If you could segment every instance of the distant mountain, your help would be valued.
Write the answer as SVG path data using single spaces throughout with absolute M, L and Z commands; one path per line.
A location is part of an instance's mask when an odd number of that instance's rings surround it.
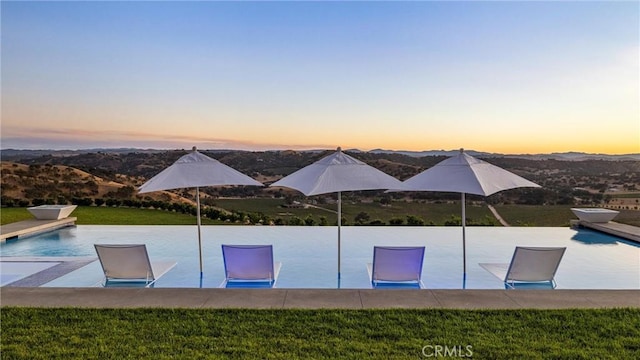
M 4 149 L 0 150 L 3 161 L 14 157 L 27 158 L 32 158 L 44 156 L 56 156 L 60 157 L 73 156 L 81 154 L 94 153 L 113 153 L 117 154 L 138 153 L 159 153 L 167 151 L 165 150 L 129 148 L 97 148 L 93 149 L 69 150 L 32 150 L 10 149 Z
M 452 150 L 439 150 L 417 151 L 398 150 L 398 151 L 393 150 L 375 149 L 368 152 L 373 153 L 390 153 L 401 154 L 414 157 L 435 156 L 453 156 L 459 153 L 460 149 Z M 494 154 L 472 150 L 465 150 L 465 153 L 475 157 L 483 157 L 494 156 L 498 154 Z M 503 155 L 497 155 L 500 156 L 505 156 Z
M 493 157 L 516 158 L 520 158 L 532 160 L 559 160 L 572 161 L 595 160 L 621 161 L 625 160 L 640 161 L 640 153 L 632 154 L 613 155 L 607 154 L 594 154 L 579 152 L 551 153 L 552 154 L 507 154 L 480 152 L 473 150 L 465 150 L 465 153 L 475 157 Z M 413 157 L 438 156 L 453 156 L 459 153 L 459 150 L 440 150 L 418 151 L 403 151 L 375 149 L 370 151 L 370 153 L 385 154 L 401 154 Z
M 593 154 L 577 152 L 568 152 L 566 153 L 554 153 L 546 155 L 542 154 L 537 156 L 540 157 L 549 159 L 568 160 L 578 161 L 585 160 L 640 160 L 640 154 L 626 154 L 620 155 L 598 154 Z
M 549 154 L 507 154 L 483 152 L 474 150 L 465 150 L 466 153 L 474 157 L 487 158 L 518 158 L 532 160 L 556 160 L 573 161 L 596 160 L 619 161 L 640 161 L 640 153 L 616 155 L 604 154 L 597 154 L 578 152 L 551 153 Z M 0 154 L 3 160 L 11 160 L 25 158 L 35 158 L 46 156 L 64 157 L 92 153 L 108 153 L 117 154 L 140 153 L 162 153 L 170 150 L 127 148 L 97 148 L 95 149 L 69 150 L 34 150 L 4 149 L 0 150 Z M 434 156 L 453 156 L 459 153 L 459 149 L 451 150 L 431 150 L 419 151 L 397 150 L 374 149 L 369 151 L 364 151 L 357 149 L 345 149 L 344 151 L 356 153 L 385 154 L 398 154 L 417 158 Z M 211 150 L 203 149 L 201 151 L 212 153 L 245 152 L 240 150 L 215 149 Z M 298 151 L 309 153 L 319 153 L 327 150 L 314 149 L 314 150 Z M 277 152 L 275 151 L 264 151 L 267 152 Z

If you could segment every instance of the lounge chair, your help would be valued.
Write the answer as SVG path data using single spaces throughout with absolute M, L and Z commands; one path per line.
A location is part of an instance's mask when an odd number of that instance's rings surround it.
M 176 261 L 158 261 L 150 262 L 145 244 L 94 244 L 99 259 L 105 276 L 105 281 L 103 286 L 107 287 L 112 286 L 132 286 L 141 285 L 148 287 L 155 283 L 156 280 L 162 276 L 176 265 Z
M 425 247 L 386 247 L 374 246 L 373 263 L 368 263 L 367 266 L 370 280 L 374 288 L 393 286 L 393 287 L 404 286 L 423 288 L 424 286 L 421 279 Z
M 550 288 L 555 288 L 556 284 L 554 278 L 560 262 L 567 247 L 516 247 L 510 264 L 480 263 L 479 265 L 503 281 L 506 288 L 515 288 L 519 287 L 524 288 L 528 286 L 533 288 L 535 284 L 540 285 L 546 285 Z
M 273 260 L 273 249 L 272 245 L 222 245 L 222 249 L 225 271 L 225 279 L 220 287 L 271 287 L 275 286 L 282 264 Z

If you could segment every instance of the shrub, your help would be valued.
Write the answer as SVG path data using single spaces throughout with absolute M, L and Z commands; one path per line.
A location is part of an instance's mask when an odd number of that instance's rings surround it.
M 315 225 L 315 221 L 310 213 L 304 220 L 305 225 L 310 226 L 311 226 Z
M 33 207 L 34 206 L 38 206 L 43 205 L 45 204 L 45 200 L 41 198 L 36 198 L 32 200 Z
M 6 207 L 13 207 L 15 204 L 15 199 L 5 196 L 1 196 L 0 199 L 0 205 Z
M 407 218 L 407 225 L 412 226 L 423 226 L 425 223 L 426 222 L 422 219 L 416 216 L 412 215 L 408 215 Z
M 304 225 L 304 221 L 300 218 L 296 216 L 293 216 L 289 219 L 288 224 L 288 225 L 292 225 L 297 226 Z

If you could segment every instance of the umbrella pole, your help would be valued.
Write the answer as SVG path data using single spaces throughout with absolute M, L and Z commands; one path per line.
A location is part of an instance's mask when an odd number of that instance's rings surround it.
M 202 280 L 203 274 L 203 262 L 202 251 L 201 230 L 201 225 L 200 208 L 200 204 L 199 187 L 196 187 L 196 192 L 197 214 L 197 229 L 198 233 L 199 251 L 200 273 L 200 277 Z
M 341 275 L 341 222 L 341 192 L 338 192 L 338 279 L 340 279 Z
M 466 236 L 465 232 L 466 216 L 465 194 L 464 191 L 461 196 L 462 208 L 462 220 L 463 254 L 463 285 L 466 281 Z

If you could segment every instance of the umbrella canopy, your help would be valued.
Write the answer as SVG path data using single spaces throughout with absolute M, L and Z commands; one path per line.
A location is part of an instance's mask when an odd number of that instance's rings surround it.
M 192 152 L 181 157 L 168 167 L 143 184 L 139 189 L 139 193 L 146 193 L 155 191 L 184 188 L 211 186 L 240 185 L 244 185 L 263 186 L 263 184 L 240 172 L 220 162 L 201 153 L 194 147 Z
M 264 186 L 263 184 L 240 172 L 224 164 L 197 151 L 196 147 L 193 147 L 193 151 L 181 157 L 171 165 L 156 175 L 139 187 L 139 193 L 145 193 L 157 191 L 184 188 L 196 188 L 197 218 L 201 278 L 203 273 L 202 258 L 200 204 L 199 187 L 210 186 L 241 185 Z
M 462 218 L 463 240 L 463 274 L 466 279 L 466 255 L 465 220 L 466 216 L 465 205 L 465 193 L 486 196 L 505 190 L 523 187 L 541 187 L 536 184 L 513 173 L 464 153 L 461 148 L 459 154 L 443 161 L 428 169 L 404 181 L 401 189 L 409 191 L 427 191 L 456 192 L 462 194 Z
M 329 193 L 338 193 L 338 278 L 340 278 L 340 253 L 341 203 L 341 192 L 346 191 L 376 190 L 383 189 L 396 189 L 402 186 L 401 182 L 395 178 L 377 169 L 342 152 L 340 147 L 336 152 L 281 179 L 270 186 L 275 187 L 285 187 L 297 190 L 306 196 L 310 196 Z
M 461 149 L 459 154 L 443 161 L 428 169 L 404 181 L 403 186 L 404 190 L 454 192 L 488 196 L 504 190 L 522 187 L 541 187 L 536 184 L 515 174 L 496 166 L 468 155 Z

